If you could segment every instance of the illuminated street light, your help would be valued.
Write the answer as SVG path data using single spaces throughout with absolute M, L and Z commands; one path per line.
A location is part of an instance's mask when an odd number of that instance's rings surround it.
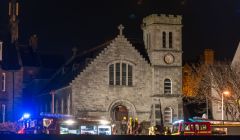
M 222 120 L 224 120 L 224 111 L 223 107 L 224 103 L 223 100 L 224 102 L 224 95 L 229 95 L 230 94 L 229 91 L 224 91 L 222 94 Z

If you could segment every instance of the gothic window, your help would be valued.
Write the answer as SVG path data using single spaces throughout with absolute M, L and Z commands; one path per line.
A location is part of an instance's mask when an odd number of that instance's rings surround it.
M 172 86 L 171 81 L 170 79 L 165 79 L 164 82 L 164 94 L 171 94 L 171 90 Z
M 115 85 L 132 86 L 133 84 L 132 80 L 133 74 L 133 70 L 132 65 L 125 63 L 113 63 L 115 64 L 110 64 L 109 67 L 109 85 Z
M 114 85 L 114 64 L 111 64 L 109 67 L 109 85 Z
M 130 65 L 128 65 L 128 85 L 131 86 L 132 86 L 132 66 Z
M 173 44 L 172 40 L 173 42 L 172 38 L 173 34 L 172 36 L 172 32 L 169 32 L 169 48 L 172 48 L 172 42 Z
M 172 123 L 172 119 L 173 109 L 170 107 L 166 107 L 164 111 L 164 122 L 167 123 Z
M 116 63 L 116 85 L 120 85 L 120 63 Z
M 124 62 L 122 65 L 122 85 L 126 85 L 126 80 L 127 82 L 126 77 L 127 72 L 126 74 L 127 68 L 127 66 Z
M 162 47 L 165 48 L 166 48 L 166 32 L 163 32 L 162 35 Z
M 6 73 L 2 73 L 2 91 L 4 91 L 5 93 L 6 89 Z

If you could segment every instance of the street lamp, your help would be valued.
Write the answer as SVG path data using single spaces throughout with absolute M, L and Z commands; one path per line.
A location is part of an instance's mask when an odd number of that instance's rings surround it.
M 224 91 L 222 94 L 222 109 L 221 107 L 222 111 L 222 120 L 224 120 L 224 111 L 223 107 L 224 103 L 223 100 L 224 102 L 224 95 L 229 95 L 230 94 L 229 91 Z

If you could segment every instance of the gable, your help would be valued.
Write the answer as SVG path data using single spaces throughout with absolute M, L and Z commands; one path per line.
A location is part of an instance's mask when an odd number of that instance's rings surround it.
M 240 64 L 240 42 L 239 44 L 236 51 L 232 61 L 232 64 L 231 64 L 233 67 L 236 66 Z
M 86 75 L 88 75 L 88 77 L 90 72 L 91 74 L 91 71 L 97 70 L 97 69 L 101 71 L 102 70 L 106 70 L 108 65 L 112 63 L 121 61 L 130 63 L 134 65 L 144 65 L 150 67 L 150 64 L 148 60 L 146 60 L 143 56 L 123 35 L 119 35 L 103 50 L 97 55 L 95 59 L 93 59 L 89 65 L 75 78 L 72 83 L 77 79 L 79 80 Z

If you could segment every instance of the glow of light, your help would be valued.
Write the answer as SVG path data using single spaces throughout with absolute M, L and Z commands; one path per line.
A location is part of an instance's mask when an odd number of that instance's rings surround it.
M 76 122 L 74 120 L 70 119 L 63 122 L 68 125 L 72 125 Z
M 183 122 L 185 120 L 178 120 L 173 123 L 174 124 L 175 124 Z
M 30 114 L 28 113 L 24 113 L 23 115 L 23 119 L 29 119 L 30 118 Z
M 110 122 L 106 120 L 100 120 L 100 124 L 105 125 L 110 124 Z
M 229 95 L 230 94 L 229 91 L 224 91 L 223 94 L 225 95 Z

